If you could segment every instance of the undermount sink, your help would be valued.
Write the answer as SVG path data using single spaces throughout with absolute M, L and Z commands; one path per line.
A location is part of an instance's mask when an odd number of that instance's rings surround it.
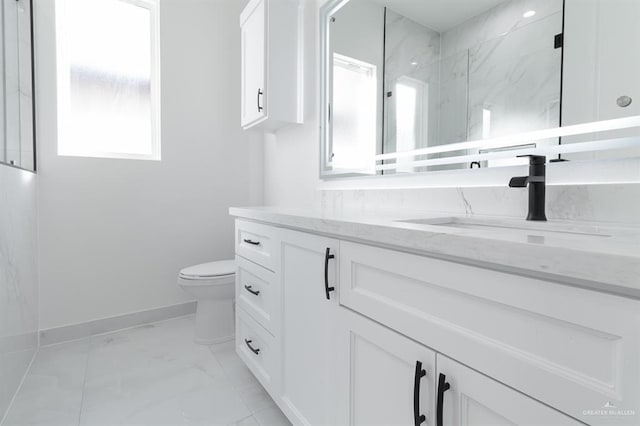
M 533 222 L 521 221 L 510 219 L 480 219 L 465 217 L 447 216 L 449 217 L 427 218 L 400 220 L 396 222 L 464 229 L 499 232 L 503 233 L 508 232 L 518 232 L 534 233 L 540 235 L 570 236 L 599 237 L 612 237 L 601 229 L 595 226 L 581 225 L 574 225 L 565 223 L 545 222 Z

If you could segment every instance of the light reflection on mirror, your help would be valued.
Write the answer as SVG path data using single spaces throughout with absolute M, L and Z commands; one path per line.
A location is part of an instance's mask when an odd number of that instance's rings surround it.
M 374 173 L 375 163 L 374 159 L 376 142 L 375 138 L 377 97 L 376 96 L 377 69 L 375 65 L 354 59 L 347 56 L 334 53 L 333 58 L 333 102 L 334 108 L 332 113 L 333 131 L 333 139 L 331 155 L 331 160 L 334 167 L 342 169 L 355 169 Z
M 418 141 L 423 140 L 428 133 L 428 83 L 406 77 L 397 80 L 395 85 L 396 107 L 395 122 L 396 126 L 395 133 L 395 137 L 396 149 L 402 151 L 410 151 L 417 147 Z M 413 168 L 406 165 L 406 159 L 400 159 L 396 170 L 399 172 L 412 172 Z M 423 126 L 427 131 L 423 133 Z

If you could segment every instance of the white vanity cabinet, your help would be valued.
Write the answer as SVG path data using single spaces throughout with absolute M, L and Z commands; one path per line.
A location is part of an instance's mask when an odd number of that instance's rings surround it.
M 333 348 L 334 332 L 337 319 L 338 301 L 336 280 L 337 274 L 338 241 L 295 231 L 281 230 L 281 275 L 283 292 L 282 297 L 282 351 L 281 355 L 283 367 L 281 397 L 284 410 L 294 424 L 333 425 L 338 424 L 335 416 L 337 380 L 334 357 L 337 355 Z
M 236 227 L 236 253 L 238 257 L 238 352 L 294 425 L 302 425 L 557 425 L 579 424 L 636 426 L 640 418 L 640 303 L 634 299 L 612 295 L 531 277 L 445 260 L 238 219 Z M 260 300 L 244 290 L 249 280 L 254 287 L 266 299 Z M 244 339 L 254 341 L 266 348 L 255 355 Z
M 437 409 L 441 413 L 437 425 L 448 426 L 508 426 L 519 425 L 542 426 L 579 426 L 581 423 L 521 393 L 489 378 L 442 355 L 437 356 L 436 405 L 442 407 Z
M 640 313 L 638 301 L 582 289 L 534 278 L 345 241 L 340 242 L 340 301 L 342 305 L 356 311 L 494 379 L 585 422 L 635 425 L 631 416 L 595 416 L 591 413 L 601 411 L 605 405 L 614 406 L 621 410 L 640 412 Z
M 301 3 L 295 0 L 251 0 L 243 11 L 240 18 L 241 36 L 241 124 L 244 129 L 254 128 L 269 131 L 274 131 L 283 126 L 292 123 L 303 123 L 302 101 L 302 79 L 300 29 Z
M 341 380 L 337 389 L 340 393 L 338 409 L 340 420 L 337 424 L 354 426 L 387 425 L 413 425 L 418 424 L 452 426 L 507 426 L 520 425 L 543 426 L 580 425 L 581 423 L 529 397 L 430 349 L 369 319 L 341 307 L 337 331 L 338 343 L 335 348 L 339 358 L 334 372 Z
M 279 248 L 277 228 L 245 221 L 237 220 L 235 228 L 236 275 L 236 352 L 264 387 L 272 392 L 280 387 L 281 357 L 279 346 L 281 341 L 280 324 L 281 302 L 281 288 L 277 271 Z
M 337 409 L 341 425 L 415 425 L 416 416 L 421 421 L 423 415 L 427 425 L 435 425 L 435 399 L 436 353 L 432 350 L 348 309 L 340 308 L 339 321 L 336 331 L 337 340 L 334 350 L 338 356 L 334 373 L 339 379 L 339 386 L 335 389 L 339 394 Z

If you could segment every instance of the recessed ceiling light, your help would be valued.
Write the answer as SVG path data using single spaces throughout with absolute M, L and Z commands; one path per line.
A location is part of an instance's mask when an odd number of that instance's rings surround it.
M 419 63 L 416 62 L 412 62 L 411 65 L 415 66 Z
M 533 17 L 536 13 L 536 11 L 532 10 L 528 10 L 530 11 L 526 11 L 523 15 L 524 18 L 528 18 Z

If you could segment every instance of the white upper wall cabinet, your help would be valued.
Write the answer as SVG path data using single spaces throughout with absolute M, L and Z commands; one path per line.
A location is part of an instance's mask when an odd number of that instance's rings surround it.
M 303 122 L 302 86 L 303 82 L 302 51 L 302 33 L 301 28 L 302 4 L 295 0 L 251 0 L 243 11 L 240 18 L 241 34 L 241 124 L 244 129 L 252 128 L 272 132 L 285 125 Z

